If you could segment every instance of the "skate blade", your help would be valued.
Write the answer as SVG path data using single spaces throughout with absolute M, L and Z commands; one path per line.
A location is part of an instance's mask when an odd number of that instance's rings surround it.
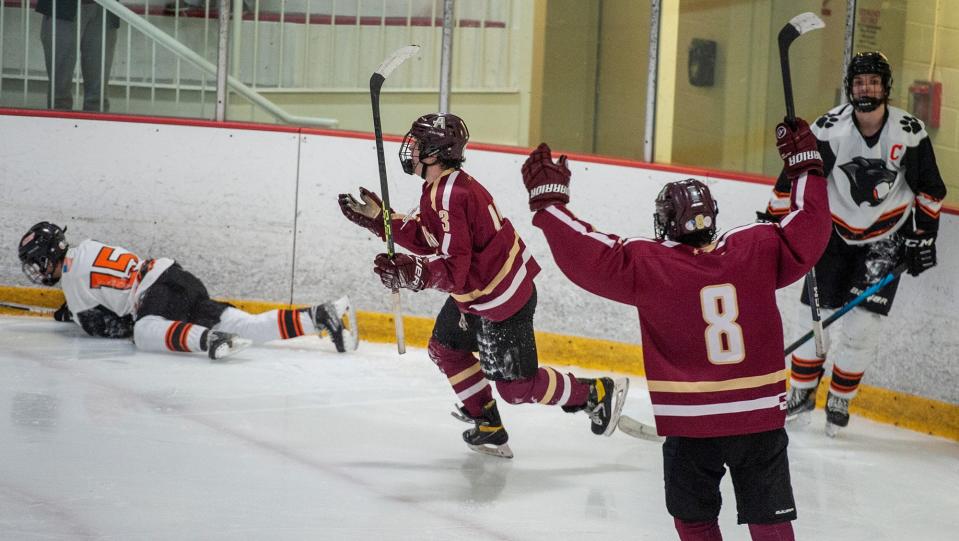
M 809 425 L 811 421 L 811 410 L 807 410 L 794 415 L 792 417 L 788 416 L 786 418 L 786 425 L 792 427 L 800 428 Z
M 344 296 L 334 302 L 334 308 L 338 317 L 346 320 L 344 331 L 344 344 L 349 352 L 357 350 L 359 343 L 359 332 L 355 312 L 351 302 L 348 296 Z
M 232 346 L 226 345 L 222 345 L 215 351 L 214 355 L 211 359 L 212 363 L 224 362 L 228 358 L 239 352 L 248 348 L 253 344 L 252 340 L 238 337 L 234 337 Z
M 512 459 L 514 455 L 508 444 L 498 445 L 500 446 L 488 445 L 475 445 L 467 443 L 467 446 L 472 450 L 479 453 L 500 458 Z
M 613 413 L 606 429 L 602 435 L 608 437 L 614 433 L 617 427 L 625 401 L 626 394 L 628 393 L 629 383 L 628 377 L 614 380 L 614 400 Z
M 658 435 L 655 427 L 641 422 L 627 415 L 621 415 L 618 420 L 618 428 L 625 434 L 640 439 L 656 442 L 662 442 L 665 438 Z
M 826 421 L 825 428 L 825 433 L 828 437 L 833 438 L 840 432 L 843 427 L 827 422 Z

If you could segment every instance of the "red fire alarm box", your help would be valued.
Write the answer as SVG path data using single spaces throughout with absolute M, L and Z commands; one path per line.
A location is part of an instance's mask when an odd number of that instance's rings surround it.
M 909 108 L 912 114 L 921 120 L 929 128 L 939 128 L 940 122 L 942 84 L 938 82 L 916 80 L 909 88 Z

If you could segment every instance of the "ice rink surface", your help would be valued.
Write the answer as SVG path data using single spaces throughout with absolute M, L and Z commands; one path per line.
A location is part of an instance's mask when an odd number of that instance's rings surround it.
M 336 354 L 329 342 L 310 337 L 248 349 L 226 363 L 214 364 L 198 354 L 149 354 L 136 351 L 130 341 L 87 338 L 76 325 L 31 318 L 0 317 L 0 502 L 0 539 L 353 540 L 668 540 L 677 538 L 663 501 L 661 445 L 615 433 L 610 439 L 591 435 L 586 417 L 539 405 L 499 405 L 516 458 L 505 460 L 469 452 L 459 437 L 466 425 L 449 416 L 455 396 L 423 350 L 413 349 L 400 358 L 392 345 L 363 343 L 356 353 Z M 799 518 L 795 525 L 798 540 L 959 540 L 959 444 L 854 417 L 849 427 L 834 441 L 822 434 L 823 413 L 818 409 L 809 426 L 791 431 L 790 457 Z M 748 540 L 746 528 L 736 525 L 735 501 L 728 475 L 723 484 L 724 507 L 719 520 L 726 540 Z M 651 422 L 649 401 L 642 378 L 633 378 L 625 412 Z

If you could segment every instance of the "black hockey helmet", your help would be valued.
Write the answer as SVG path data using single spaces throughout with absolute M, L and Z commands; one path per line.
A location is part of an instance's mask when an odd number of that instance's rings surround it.
M 419 151 L 420 160 L 427 157 L 436 156 L 440 161 L 449 166 L 458 168 L 464 160 L 464 151 L 469 139 L 469 132 L 465 123 L 461 118 L 450 113 L 431 113 L 422 116 L 415 120 L 404 138 L 399 152 L 399 156 L 404 172 L 408 174 L 414 174 L 414 167 L 412 157 L 413 145 L 418 142 L 420 146 Z
M 857 111 L 868 112 L 875 110 L 881 103 L 885 103 L 890 96 L 893 79 L 890 65 L 885 55 L 877 51 L 858 52 L 852 59 L 847 67 L 844 84 L 847 100 Z M 875 74 L 880 76 L 883 89 L 883 99 L 867 96 L 854 98 L 852 88 L 855 75 Z
M 690 178 L 668 183 L 663 187 L 656 199 L 656 210 L 654 214 L 654 229 L 656 238 L 661 240 L 666 239 L 696 246 L 702 246 L 712 241 L 716 233 L 716 218 L 718 214 L 718 205 L 711 195 L 709 188 L 699 180 Z
M 24 274 L 34 283 L 52 287 L 59 281 L 59 277 L 54 276 L 57 268 L 65 257 L 68 247 L 65 237 L 65 229 L 49 222 L 44 221 L 36 224 L 20 239 L 18 254 Z

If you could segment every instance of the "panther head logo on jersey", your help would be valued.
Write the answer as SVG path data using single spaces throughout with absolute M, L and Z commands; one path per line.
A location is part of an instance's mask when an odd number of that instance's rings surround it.
M 874 207 L 880 204 L 890 192 L 897 176 L 896 172 L 886 169 L 883 159 L 869 159 L 861 157 L 856 157 L 851 161 L 839 167 L 846 175 L 850 184 L 850 194 L 857 205 L 864 203 Z

